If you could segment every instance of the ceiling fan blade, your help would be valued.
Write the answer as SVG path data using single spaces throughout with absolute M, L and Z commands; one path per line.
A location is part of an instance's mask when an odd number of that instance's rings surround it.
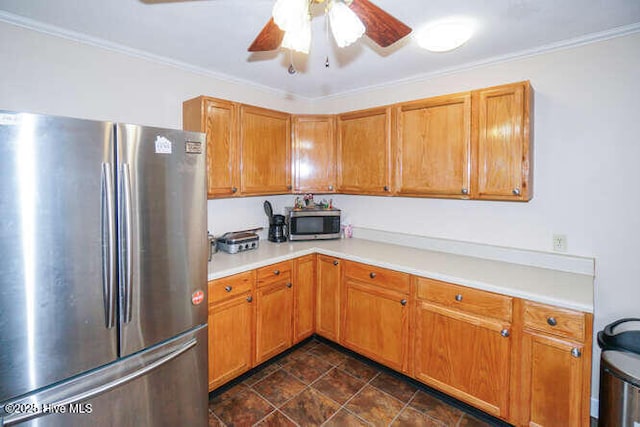
M 284 36 L 284 31 L 282 31 L 274 21 L 272 16 L 253 42 L 248 49 L 249 52 L 254 52 L 269 51 L 277 49 L 280 45 Z
M 365 34 L 376 43 L 382 47 L 387 47 L 411 33 L 412 29 L 394 17 L 367 0 L 353 0 L 349 6 L 353 11 L 362 21 L 366 29 Z

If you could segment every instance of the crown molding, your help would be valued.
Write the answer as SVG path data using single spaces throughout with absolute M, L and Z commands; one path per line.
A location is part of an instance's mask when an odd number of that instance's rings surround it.
M 423 82 L 444 76 L 487 66 L 524 59 L 552 52 L 569 49 L 592 43 L 630 35 L 640 32 L 640 23 L 636 23 L 561 41 L 521 51 L 489 58 L 413 76 L 407 78 L 316 97 L 305 96 L 274 88 L 251 81 L 230 76 L 226 74 L 213 71 L 184 62 L 129 47 L 102 39 L 41 22 L 0 10 L 0 21 L 49 35 L 108 50 L 134 57 L 169 66 L 229 83 L 249 86 L 261 91 L 284 97 L 294 96 L 299 100 L 309 102 L 331 100 L 384 88 L 391 88 L 409 84 Z
M 617 27 L 609 30 L 585 35 L 548 44 L 534 48 L 492 57 L 478 61 L 471 62 L 457 66 L 439 69 L 433 72 L 416 75 L 407 78 L 379 84 L 372 85 L 351 90 L 344 91 L 337 93 L 313 98 L 314 101 L 319 100 L 328 100 L 335 99 L 347 96 L 357 95 L 379 89 L 396 87 L 408 84 L 425 82 L 437 78 L 461 72 L 497 64 L 515 61 L 558 51 L 570 49 L 593 43 L 634 34 L 640 32 L 640 23 L 636 23 L 625 26 Z
M 228 83 L 252 87 L 258 90 L 276 95 L 280 97 L 289 97 L 294 96 L 302 101 L 310 101 L 314 99 L 277 89 L 248 80 L 238 78 L 180 61 L 127 46 L 59 27 L 0 10 L 0 21 L 48 35 L 65 39 L 95 47 L 160 64 L 170 66 L 185 71 L 209 77 Z

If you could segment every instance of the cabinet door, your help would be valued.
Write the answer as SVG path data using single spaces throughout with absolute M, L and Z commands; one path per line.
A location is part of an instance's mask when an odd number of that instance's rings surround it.
M 461 94 L 444 96 L 400 105 L 398 109 L 398 150 L 399 156 L 397 193 L 404 195 L 469 198 L 470 192 L 470 141 L 471 101 L 470 92 Z
M 349 279 L 345 282 L 342 337 L 341 344 L 347 347 L 398 371 L 407 371 L 406 352 L 408 341 L 408 313 L 407 296 L 397 292 L 392 292 L 379 287 Z
M 414 375 L 418 380 L 479 408 L 488 413 L 501 418 L 507 418 L 509 396 L 511 340 L 509 333 L 509 323 L 486 319 L 443 308 L 423 301 L 418 301 L 415 314 Z
M 523 82 L 479 90 L 473 92 L 474 135 L 475 179 L 477 183 L 475 187 L 475 198 L 486 199 L 528 201 L 532 196 L 530 168 L 531 151 L 529 130 L 531 93 L 529 82 Z
M 293 328 L 294 332 L 293 341 L 296 343 L 313 334 L 315 329 L 315 318 L 316 266 L 315 255 L 309 255 L 294 260 L 294 278 L 293 282 L 294 302 Z
M 290 347 L 292 343 L 292 311 L 293 295 L 292 284 L 290 279 L 281 280 L 257 289 L 256 324 L 256 337 L 255 364 L 257 365 L 265 361 Z
M 584 353 L 584 345 L 561 339 L 534 333 L 524 332 L 523 337 L 522 353 L 523 373 L 523 405 L 524 425 L 530 426 L 559 427 L 576 427 L 589 425 L 589 416 L 588 405 L 584 405 L 585 409 L 582 413 L 583 403 L 583 395 L 588 396 L 590 390 L 586 390 L 583 383 L 586 379 L 583 374 L 585 370 L 585 363 L 591 364 L 589 358 Z
M 236 195 L 238 182 L 237 135 L 237 104 L 228 101 L 205 97 L 200 97 L 184 102 L 183 107 L 183 129 L 193 131 L 206 132 L 207 150 L 207 188 L 208 198 L 223 197 Z
M 245 105 L 241 105 L 240 110 L 240 191 L 245 195 L 268 194 L 283 194 L 291 191 L 290 156 L 291 134 L 290 115 L 285 113 Z
M 334 116 L 293 116 L 293 171 L 294 191 L 300 193 L 335 193 L 336 181 L 336 153 L 335 120 Z
M 320 335 L 328 339 L 338 342 L 340 335 L 340 317 L 341 261 L 339 259 L 322 255 L 318 255 L 317 270 L 317 287 L 316 310 L 316 332 Z
M 214 389 L 251 368 L 253 327 L 254 311 L 251 292 L 247 292 L 241 296 L 209 306 L 208 326 L 209 356 L 208 354 L 209 391 Z
M 386 107 L 338 115 L 338 180 L 339 192 L 350 194 L 369 194 L 390 195 L 391 189 L 391 128 L 392 124 L 391 115 L 391 108 Z

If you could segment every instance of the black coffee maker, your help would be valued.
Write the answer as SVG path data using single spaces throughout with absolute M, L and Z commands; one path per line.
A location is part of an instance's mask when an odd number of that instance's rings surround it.
M 265 212 L 269 219 L 269 223 L 268 240 L 274 242 L 283 242 L 287 241 L 286 232 L 285 216 L 277 214 L 274 216 L 272 207 L 269 201 L 264 201 L 264 208 Z

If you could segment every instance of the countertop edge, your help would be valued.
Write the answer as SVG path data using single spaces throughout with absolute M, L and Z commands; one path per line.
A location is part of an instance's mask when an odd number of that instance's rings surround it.
M 593 305 L 586 304 L 561 298 L 538 294 L 524 290 L 510 288 L 476 280 L 471 280 L 445 274 L 373 259 L 338 250 L 329 249 L 313 245 L 305 248 L 294 249 L 287 253 L 268 257 L 258 260 L 235 266 L 211 273 L 207 276 L 209 281 L 226 277 L 280 262 L 289 260 L 314 253 L 377 266 L 422 277 L 443 281 L 459 285 L 529 300 L 541 303 L 591 313 L 595 310 Z M 576 273 L 572 274 L 588 277 L 593 281 L 593 276 Z

